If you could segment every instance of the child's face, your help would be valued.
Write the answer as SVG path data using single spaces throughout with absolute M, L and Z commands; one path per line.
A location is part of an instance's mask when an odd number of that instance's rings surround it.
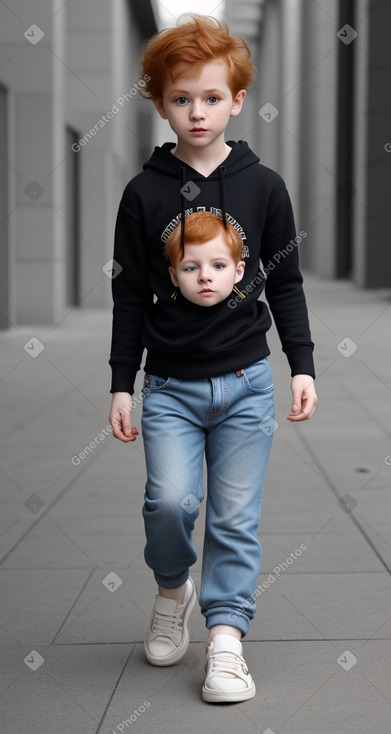
M 188 70 L 176 78 L 174 84 L 167 75 L 163 91 L 162 101 L 154 101 L 155 106 L 161 116 L 169 122 L 170 126 L 177 136 L 179 141 L 192 147 L 199 148 L 205 147 L 224 137 L 224 133 L 228 123 L 230 116 L 236 116 L 240 113 L 246 94 L 245 90 L 240 90 L 234 100 L 228 82 L 228 71 L 222 62 L 215 61 L 204 65 L 198 77 L 190 76 Z
M 208 306 L 214 305 L 228 297 L 232 291 L 234 284 L 242 280 L 245 264 L 242 260 L 236 266 L 232 258 L 229 246 L 225 242 L 223 234 L 219 234 L 217 237 L 203 244 L 184 244 L 184 258 L 173 267 L 168 268 L 174 285 L 179 288 L 184 297 L 197 305 Z

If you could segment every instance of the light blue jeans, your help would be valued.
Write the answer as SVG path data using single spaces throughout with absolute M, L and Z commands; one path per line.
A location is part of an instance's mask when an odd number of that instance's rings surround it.
M 241 629 L 243 637 L 248 631 L 249 622 L 255 615 L 255 596 L 262 559 L 262 546 L 257 536 L 265 477 L 275 428 L 273 382 L 269 361 L 265 358 L 240 371 L 201 380 L 181 380 L 145 374 L 142 427 L 147 473 L 143 510 L 146 538 L 144 557 L 158 584 L 164 588 L 175 588 L 185 583 L 189 575 L 189 568 L 197 559 L 192 534 L 203 496 L 203 459 L 205 454 L 207 470 L 206 518 L 199 604 L 208 628 L 218 624 L 227 624 Z

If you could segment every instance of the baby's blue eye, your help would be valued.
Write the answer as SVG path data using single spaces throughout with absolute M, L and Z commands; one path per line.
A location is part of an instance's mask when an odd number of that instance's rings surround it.
M 186 97 L 182 96 L 183 97 L 178 97 L 175 101 L 178 105 L 182 105 L 186 104 L 188 100 L 187 99 Z
M 213 95 L 208 98 L 208 102 L 210 102 L 210 104 L 216 104 L 219 100 L 219 98 Z
M 184 272 L 192 272 L 197 268 L 194 266 L 189 266 L 184 269 Z
M 215 269 L 220 270 L 224 269 L 224 264 L 220 263 L 216 263 L 214 266 Z

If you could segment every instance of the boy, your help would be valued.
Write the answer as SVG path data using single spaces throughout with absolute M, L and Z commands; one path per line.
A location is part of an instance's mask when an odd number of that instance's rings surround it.
M 239 233 L 228 223 L 224 224 L 218 216 L 210 212 L 196 212 L 186 217 L 185 239 L 181 248 L 180 226 L 176 228 L 166 241 L 164 252 L 170 263 L 169 271 L 172 282 L 180 291 L 183 297 L 192 302 L 201 306 L 212 306 L 227 298 L 234 291 L 241 298 L 245 297 L 234 285 L 243 278 L 245 263 L 241 260 L 242 242 Z M 176 298 L 178 294 L 175 290 L 171 298 Z
M 173 665 L 185 654 L 189 641 L 187 622 L 195 600 L 195 588 L 188 569 L 197 561 L 191 534 L 203 496 L 202 469 L 205 454 L 208 472 L 205 537 L 199 602 L 209 630 L 202 697 L 207 702 L 242 701 L 255 696 L 255 685 L 242 656 L 242 640 L 255 613 L 255 593 L 263 553 L 257 535 L 265 476 L 271 447 L 274 417 L 273 386 L 266 335 L 272 321 L 266 303 L 258 299 L 264 289 L 291 370 L 293 401 L 289 421 L 309 420 L 317 402 L 314 386 L 313 346 L 299 267 L 295 227 L 289 196 L 280 175 L 262 165 L 245 142 L 224 142 L 229 117 L 239 115 L 254 71 L 247 43 L 239 37 L 230 36 L 227 28 L 210 18 L 194 16 L 190 22 L 157 34 L 148 44 L 140 69 L 149 80 L 143 90 L 177 135 L 177 142 L 157 147 L 144 168 L 126 187 L 118 210 L 113 257 L 123 269 L 112 281 L 114 305 L 110 363 L 113 371 L 110 419 L 115 437 L 124 442 L 135 441 L 138 431 L 131 426 L 130 413 L 134 380 L 146 347 L 142 427 L 147 473 L 143 511 L 146 536 L 145 559 L 159 585 L 145 642 L 147 660 L 157 666 Z M 206 308 L 183 297 L 172 299 L 172 285 L 162 246 L 179 223 L 183 249 L 186 235 L 186 217 L 196 211 L 211 211 L 233 226 L 242 239 L 242 260 L 247 262 L 240 287 L 244 299 L 226 298 Z M 267 280 L 259 262 L 268 270 Z

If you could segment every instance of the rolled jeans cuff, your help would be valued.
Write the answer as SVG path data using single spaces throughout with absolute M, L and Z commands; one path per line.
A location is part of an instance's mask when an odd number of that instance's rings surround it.
M 241 630 L 243 638 L 248 633 L 250 620 L 243 612 L 238 614 L 236 610 L 232 609 L 232 607 L 228 607 L 223 611 L 220 606 L 219 611 L 214 611 L 212 610 L 204 612 L 206 619 L 206 626 L 209 630 L 212 626 L 219 625 L 226 625 L 235 627 Z
M 163 588 L 170 589 L 174 589 L 179 587 L 186 583 L 186 582 L 189 577 L 189 569 L 187 569 L 174 577 L 163 576 L 154 571 L 154 577 L 159 586 Z

